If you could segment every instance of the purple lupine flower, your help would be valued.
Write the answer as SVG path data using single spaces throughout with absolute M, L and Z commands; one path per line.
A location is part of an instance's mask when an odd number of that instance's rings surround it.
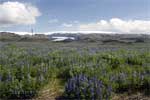
M 2 81 L 2 75 L 0 73 L 0 81 Z
M 96 89 L 96 95 L 100 96 L 99 97 L 99 100 L 102 100 L 102 92 L 101 94 L 102 90 L 102 89 L 101 85 L 103 84 L 99 84 L 97 88 Z
M 103 98 L 103 92 L 104 94 L 103 90 L 107 90 L 108 92 L 112 92 L 104 86 L 102 82 L 103 81 L 100 81 L 95 77 L 90 78 L 85 76 L 84 74 L 79 74 L 81 75 L 77 75 L 70 79 L 68 81 L 65 86 L 65 90 L 66 94 L 69 94 L 66 96 L 71 96 L 71 97 L 67 97 L 65 98 L 81 99 L 86 99 L 88 98 L 86 97 L 91 97 L 87 99 L 95 100 L 95 99 L 102 100 Z M 111 93 L 107 93 L 109 94 L 107 96 L 109 97 Z M 73 95 L 75 97 L 72 97 Z M 103 89 L 104 88 L 106 89 Z
M 94 87 L 91 87 L 90 90 L 91 95 L 91 99 L 94 100 L 94 96 L 95 92 L 94 91 Z
M 109 85 L 107 91 L 106 96 L 106 100 L 109 100 L 110 95 L 111 97 L 112 87 L 110 86 Z

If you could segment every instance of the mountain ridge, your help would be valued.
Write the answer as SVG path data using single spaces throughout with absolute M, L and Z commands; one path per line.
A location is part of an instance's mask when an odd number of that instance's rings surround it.
M 73 37 L 76 39 L 73 41 L 82 42 L 101 42 L 105 43 L 112 42 L 123 42 L 127 43 L 130 42 L 128 43 L 137 42 L 145 42 L 150 41 L 150 35 L 148 34 L 121 34 L 121 33 L 119 34 L 115 33 L 117 34 L 106 33 L 108 34 L 104 33 L 88 33 L 90 34 L 82 33 L 70 33 L 72 34 L 66 33 L 60 33 L 44 34 L 35 34 L 31 35 L 29 34 L 21 35 L 11 32 L 0 32 L 0 41 L 52 41 L 52 37 L 54 36 L 65 37 Z

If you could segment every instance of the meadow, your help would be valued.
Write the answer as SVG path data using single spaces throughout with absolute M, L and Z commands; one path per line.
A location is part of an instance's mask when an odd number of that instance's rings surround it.
M 60 100 L 74 100 L 78 99 L 96 100 L 110 100 L 117 94 L 126 93 L 130 94 L 138 92 L 142 93 L 149 98 L 150 94 L 150 48 L 149 44 L 145 45 L 141 44 L 119 45 L 103 45 L 91 43 L 39 43 L 23 42 L 5 43 L 1 42 L 0 45 L 0 99 L 30 99 L 38 97 L 40 95 L 40 91 L 44 89 L 49 83 L 51 86 L 45 88 L 56 88 L 55 91 L 61 91 L 53 98 Z M 58 83 L 58 87 L 54 85 Z M 54 80 L 57 83 L 53 84 Z M 50 92 L 55 92 L 54 90 Z

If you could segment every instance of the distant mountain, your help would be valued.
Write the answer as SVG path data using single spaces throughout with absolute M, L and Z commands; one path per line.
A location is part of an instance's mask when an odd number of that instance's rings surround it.
M 74 37 L 76 41 L 83 42 L 98 42 L 107 43 L 112 42 L 127 43 L 141 42 L 145 42 L 150 41 L 150 35 L 146 34 L 113 34 L 97 33 L 93 33 L 89 34 L 83 33 L 76 33 L 78 34 L 74 33 L 70 34 L 66 33 L 54 33 L 56 34 L 52 34 L 48 36 L 51 37 L 57 36 L 57 37 L 61 36 L 70 37 Z
M 24 35 L 19 35 L 15 33 L 7 32 L 0 32 L 0 41 L 28 41 L 26 42 L 31 41 L 49 41 L 49 37 L 47 35 L 41 34 L 37 34 L 33 35 L 33 36 L 28 34 Z
M 53 37 L 68 37 L 68 38 L 70 37 L 75 38 L 71 41 L 67 41 L 70 42 L 74 41 L 79 42 L 92 42 L 109 43 L 114 42 L 123 43 L 127 43 L 144 42 L 150 42 L 150 35 L 146 34 L 116 34 L 112 33 L 114 34 L 109 33 L 105 34 L 106 33 L 87 33 L 89 34 L 83 33 L 70 33 L 72 34 L 66 33 L 52 33 L 48 35 L 48 34 L 46 35 L 42 34 L 26 35 L 19 35 L 14 33 L 8 32 L 0 32 L 0 41 L 27 41 L 25 42 L 32 41 L 52 41 L 54 40 Z
M 21 36 L 14 33 L 6 32 L 0 32 L 0 41 L 18 41 L 21 37 Z

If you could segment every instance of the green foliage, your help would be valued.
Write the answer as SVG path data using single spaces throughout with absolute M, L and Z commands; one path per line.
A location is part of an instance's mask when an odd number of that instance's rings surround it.
M 96 77 L 103 82 L 105 86 L 111 85 L 113 92 L 122 92 L 131 90 L 135 91 L 141 89 L 146 90 L 146 93 L 149 94 L 150 82 L 150 51 L 122 51 L 124 50 L 109 52 L 96 52 L 92 54 L 87 50 L 86 51 L 66 50 L 57 50 L 52 51 L 47 48 L 40 49 L 32 48 L 21 48 L 11 45 L 0 50 L 0 58 L 1 56 L 0 63 L 0 98 L 6 99 L 13 98 L 31 98 L 36 95 L 39 90 L 52 79 L 57 78 L 63 79 L 65 83 L 66 81 L 72 77 L 77 76 L 75 75 L 83 74 L 89 77 Z

